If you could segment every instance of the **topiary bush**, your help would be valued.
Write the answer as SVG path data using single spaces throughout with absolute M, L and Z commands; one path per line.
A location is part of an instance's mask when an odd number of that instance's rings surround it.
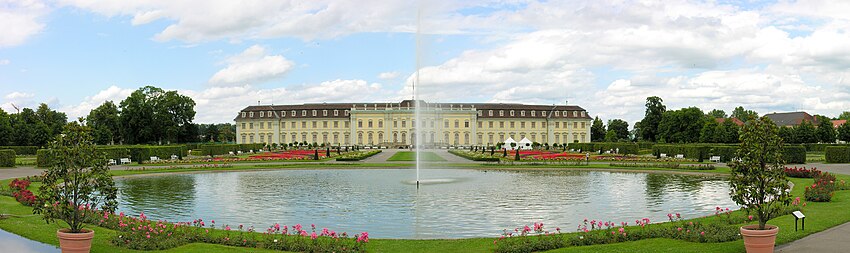
M 0 150 L 0 167 L 14 167 L 15 165 L 15 159 L 16 155 L 14 150 L 8 149 L 3 149 L 5 150 Z
M 825 156 L 826 162 L 831 163 L 846 163 L 850 162 L 850 147 L 842 146 L 830 146 L 825 148 Z
M 806 164 L 806 150 L 804 146 L 800 145 L 787 145 L 783 146 L 783 150 L 782 154 L 786 164 Z

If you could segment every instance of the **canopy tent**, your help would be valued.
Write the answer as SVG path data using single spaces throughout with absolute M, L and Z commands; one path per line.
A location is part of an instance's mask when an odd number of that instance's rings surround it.
M 519 141 L 517 147 L 521 150 L 531 150 L 532 148 L 532 142 L 526 138 L 523 138 L 523 139 Z
M 505 140 L 502 148 L 508 150 L 513 150 L 516 148 L 511 146 L 512 143 L 517 143 L 513 138 L 509 137 L 509 138 Z M 517 146 L 518 148 L 518 145 Z

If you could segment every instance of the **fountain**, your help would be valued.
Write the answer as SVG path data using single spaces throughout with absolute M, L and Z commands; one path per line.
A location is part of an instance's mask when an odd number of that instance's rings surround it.
M 416 48 L 416 62 L 415 66 L 416 68 L 415 77 L 412 85 L 412 89 L 414 105 L 414 142 L 410 143 L 414 145 L 416 176 L 416 187 L 419 188 L 420 182 L 420 169 L 421 165 L 420 156 L 421 146 L 417 142 L 422 142 L 421 129 L 422 122 L 421 119 L 421 105 L 418 100 L 416 86 L 420 84 L 420 79 L 421 59 L 420 55 L 421 47 L 421 19 L 422 7 L 420 2 L 417 14 Z

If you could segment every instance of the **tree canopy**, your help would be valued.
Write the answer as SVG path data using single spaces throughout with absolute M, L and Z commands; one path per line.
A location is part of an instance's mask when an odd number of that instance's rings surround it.
M 641 128 L 641 136 L 644 140 L 651 141 L 657 141 L 657 137 L 659 130 L 659 126 L 662 120 L 662 116 L 666 110 L 666 106 L 662 104 L 663 100 L 659 97 L 654 96 L 646 98 L 646 104 L 645 117 L 641 121 L 640 130 Z
M 699 142 L 702 128 L 705 124 L 706 118 L 701 110 L 695 107 L 689 107 L 678 110 L 664 112 L 662 119 L 658 127 L 658 140 L 670 143 L 690 143 Z
M 135 91 L 128 97 L 120 103 L 120 109 L 121 135 L 128 144 L 165 143 L 182 142 L 180 137 L 197 136 L 190 133 L 198 130 L 191 125 L 195 115 L 194 107 L 195 103 L 190 97 L 181 95 L 174 91 L 165 91 L 159 88 L 151 86 L 146 86 Z
M 754 111 L 750 110 L 745 110 L 742 106 L 738 106 L 733 110 L 732 115 L 733 118 L 737 118 L 743 122 L 747 122 L 750 118 L 758 118 L 758 114 Z
M 591 127 L 591 141 L 595 142 L 599 142 L 604 140 L 606 134 L 606 130 L 604 125 L 603 124 L 602 119 L 601 121 L 597 115 L 593 121 Z

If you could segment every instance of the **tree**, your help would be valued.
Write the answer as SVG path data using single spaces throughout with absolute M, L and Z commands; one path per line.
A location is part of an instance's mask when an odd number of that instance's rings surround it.
M 597 115 L 593 121 L 591 128 L 591 141 L 594 142 L 598 142 L 603 141 L 604 138 L 606 133 L 605 127 L 603 124 L 602 119 L 601 121 Z
M 721 142 L 718 138 L 718 142 L 729 143 L 738 143 L 739 141 L 739 135 L 740 127 L 736 124 L 730 120 L 726 120 L 722 125 L 722 131 L 720 130 L 716 131 L 719 133 L 723 133 L 724 137 Z
M 705 123 L 706 119 L 703 112 L 698 108 L 692 107 L 671 111 L 666 111 L 663 116 L 658 128 L 658 140 L 670 143 L 691 143 L 698 142 L 700 138 L 700 133 Z
M 803 120 L 799 126 L 795 127 L 795 143 L 817 143 L 818 141 L 815 129 L 811 122 Z
M 50 109 L 47 104 L 41 103 L 37 109 L 35 113 L 38 120 L 46 124 L 48 130 L 48 134 L 50 138 L 62 132 L 63 128 L 67 122 L 67 117 L 65 113 L 55 111 Z M 44 143 L 46 144 L 46 140 Z
M 786 205 L 790 204 L 790 191 L 785 191 L 789 188 L 784 169 L 784 161 L 782 157 L 783 145 L 782 139 L 778 135 L 778 127 L 767 116 L 757 119 L 753 119 L 744 126 L 741 132 L 741 143 L 735 155 L 741 160 L 731 162 L 732 175 L 730 178 L 731 198 L 748 212 L 755 212 L 759 223 L 758 228 L 763 231 L 766 227 L 766 222 L 780 213 Z
M 14 132 L 12 127 L 12 123 L 11 116 L 4 111 L 0 107 L 0 146 L 9 146 L 13 145 L 12 138 Z
M 850 123 L 845 123 L 841 125 L 840 125 L 837 131 L 838 132 L 837 137 L 840 141 L 850 142 Z
M 195 103 L 190 97 L 180 95 L 175 91 L 167 91 L 151 86 L 146 86 L 135 91 L 120 103 L 121 112 L 120 116 L 122 135 L 128 144 L 158 143 L 167 142 L 178 142 L 181 136 L 185 136 L 192 131 L 191 126 L 185 126 L 191 123 L 195 115 L 194 107 Z
M 779 135 L 781 139 L 782 139 L 784 143 L 797 143 L 796 140 L 795 134 L 795 129 L 791 127 L 779 127 Z
M 828 118 L 819 120 L 818 126 L 816 130 L 816 135 L 819 142 L 824 143 L 835 143 L 836 139 L 836 132 L 834 127 L 831 121 Z
M 219 135 L 218 140 L 222 142 L 235 142 L 236 136 L 235 134 L 236 130 L 236 126 L 232 124 L 228 123 L 223 123 L 225 124 L 220 124 L 218 127 Z
M 616 140 L 628 140 L 629 138 L 629 125 L 626 121 L 619 119 L 613 119 L 608 121 L 608 131 L 614 131 L 616 135 Z
M 733 118 L 736 118 L 746 123 L 750 118 L 757 118 L 758 114 L 755 112 L 751 110 L 745 110 L 742 106 L 738 106 L 733 110 L 732 115 Z
M 720 118 L 727 118 L 727 113 L 726 115 L 725 111 L 718 109 L 714 109 L 712 110 L 706 114 L 709 117 L 713 119 Z
M 837 119 L 840 120 L 850 120 L 850 111 L 844 111 L 839 115 Z
M 91 110 L 87 118 L 87 124 L 94 130 L 94 139 L 97 144 L 113 144 L 121 142 L 121 130 L 120 113 L 117 106 L 111 101 L 107 101 L 95 109 Z
M 81 122 L 70 122 L 51 144 L 48 150 L 50 154 L 50 165 L 43 177 L 43 182 L 39 189 L 38 199 L 42 201 L 43 205 L 34 205 L 34 212 L 41 214 L 48 223 L 58 219 L 65 221 L 70 227 L 70 233 L 81 233 L 86 219 L 84 207 L 102 210 L 106 212 L 113 212 L 117 206 L 117 191 L 107 165 L 104 153 L 97 150 L 91 134 L 91 129 Z
M 633 141 L 638 142 L 636 141 L 640 141 L 643 139 L 641 135 L 641 122 L 639 121 L 635 123 L 631 132 L 631 133 L 633 137 Z
M 662 104 L 663 100 L 659 97 L 655 96 L 647 97 L 645 106 L 646 106 L 645 116 L 641 122 L 641 137 L 645 140 L 654 142 L 658 140 L 657 135 L 659 131 L 659 126 L 662 119 L 662 114 L 666 111 L 666 107 Z
M 725 136 L 718 136 L 718 132 L 726 133 L 723 131 L 723 127 L 714 120 L 707 120 L 700 131 L 700 135 L 699 142 L 704 143 L 714 143 L 721 142 Z
M 616 131 L 612 130 L 610 130 L 606 133 L 604 141 L 605 140 L 607 142 L 616 142 L 618 139 Z

